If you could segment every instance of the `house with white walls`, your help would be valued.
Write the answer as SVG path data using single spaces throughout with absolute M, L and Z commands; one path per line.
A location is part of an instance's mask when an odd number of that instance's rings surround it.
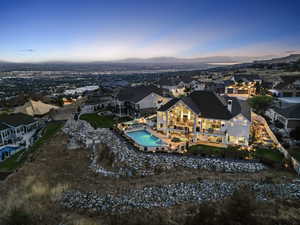
M 20 113 L 17 113 L 13 114 L 4 114 L 0 115 L 0 146 L 2 146 L 8 144 L 17 144 L 21 142 L 27 134 L 32 133 L 39 127 L 39 121 L 34 119 L 33 117 L 25 114 Z
M 122 111 L 129 115 L 133 115 L 134 116 L 138 115 L 142 112 L 150 111 L 155 112 L 159 108 L 170 100 L 171 100 L 168 90 L 167 90 L 151 85 L 148 86 L 144 85 L 137 86 L 127 87 L 120 90 L 116 97 L 115 103 L 117 110 L 118 108 Z
M 190 95 L 173 99 L 158 109 L 157 114 L 157 125 L 156 129 L 170 138 L 173 136 L 180 137 L 187 140 L 190 144 L 197 143 L 217 143 L 227 145 L 235 145 L 248 146 L 249 144 L 251 120 L 251 110 L 246 101 L 241 100 L 234 97 L 224 96 L 220 96 L 213 92 L 209 91 L 194 91 Z

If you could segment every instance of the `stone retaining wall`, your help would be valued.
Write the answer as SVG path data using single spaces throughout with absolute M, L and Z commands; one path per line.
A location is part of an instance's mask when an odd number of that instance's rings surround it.
M 75 190 L 64 193 L 60 203 L 66 208 L 87 209 L 99 212 L 120 212 L 136 208 L 170 207 L 177 204 L 190 203 L 200 203 L 206 201 L 219 200 L 231 195 L 235 190 L 239 189 L 241 185 L 245 185 L 256 194 L 256 198 L 259 200 L 267 200 L 276 198 L 285 199 L 300 199 L 300 185 L 292 184 L 262 184 L 247 182 L 240 182 L 236 183 L 230 182 L 218 182 L 203 180 L 205 181 L 190 183 L 181 183 L 169 184 L 158 186 L 148 186 L 141 189 L 131 190 L 121 195 L 102 194 L 95 192 L 91 192 L 85 193 Z

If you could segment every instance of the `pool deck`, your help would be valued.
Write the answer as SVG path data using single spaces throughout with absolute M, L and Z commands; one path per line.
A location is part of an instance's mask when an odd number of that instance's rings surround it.
M 136 131 L 145 130 L 160 139 L 165 143 L 166 143 L 166 146 L 161 146 L 165 148 L 164 149 L 163 151 L 172 152 L 184 152 L 186 149 L 186 144 L 189 143 L 189 146 L 200 144 L 209 146 L 226 148 L 228 146 L 227 145 L 220 143 L 203 142 L 203 141 L 198 142 L 194 143 L 190 140 L 192 140 L 193 136 L 188 135 L 183 135 L 185 136 L 173 134 L 169 137 L 168 136 L 149 127 L 145 125 L 141 125 L 141 126 L 134 127 L 124 130 L 124 132 L 128 138 L 135 142 L 136 147 L 142 150 L 145 146 L 141 146 L 134 140 L 125 133 Z M 185 141 L 175 142 L 170 141 L 174 138 L 178 138 Z M 149 147 L 154 151 L 156 147 Z

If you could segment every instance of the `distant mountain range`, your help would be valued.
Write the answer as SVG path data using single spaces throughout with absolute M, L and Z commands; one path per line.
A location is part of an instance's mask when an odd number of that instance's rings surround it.
M 197 64 L 202 63 L 206 64 L 229 63 L 237 63 L 252 62 L 256 60 L 261 60 L 274 57 L 275 56 L 270 55 L 266 55 L 266 56 L 257 57 L 241 56 L 215 56 L 205 57 L 189 58 L 167 57 L 163 57 L 141 58 L 130 58 L 118 60 L 100 61 L 83 62 L 61 61 L 51 61 L 35 63 L 25 63 L 28 64 L 83 64 L 88 64 L 93 63 L 91 64 L 113 63 L 127 63 L 158 64 Z M 0 63 L 12 63 L 2 60 L 0 60 Z
M 272 56 L 257 57 L 223 56 L 219 56 L 192 58 L 161 57 L 147 58 L 144 59 L 140 58 L 130 58 L 121 60 L 109 61 L 87 62 L 65 62 L 61 61 L 55 62 L 27 63 L 15 63 L 0 61 L 0 71 L 54 71 L 87 71 L 110 72 L 114 73 L 117 72 L 136 72 L 134 73 L 143 72 L 160 72 L 190 70 L 200 70 L 212 68 L 219 66 L 229 66 L 235 68 L 241 68 L 253 65 L 254 64 L 265 64 L 288 63 L 292 63 L 300 60 L 300 54 L 291 54 L 291 55 L 279 58 L 272 58 Z M 264 60 L 269 57 L 271 59 Z
M 189 58 L 165 57 L 161 57 L 147 58 L 144 59 L 140 58 L 129 58 L 127 59 L 114 61 L 114 62 L 127 63 L 155 63 L 176 64 L 196 64 L 200 63 L 209 64 L 219 64 L 217 63 L 223 64 L 227 64 L 225 63 L 231 64 L 235 63 L 252 62 L 255 60 L 257 60 L 265 58 L 270 58 L 271 56 L 258 57 L 236 56 L 230 57 L 232 56 L 213 56 L 209 57 Z

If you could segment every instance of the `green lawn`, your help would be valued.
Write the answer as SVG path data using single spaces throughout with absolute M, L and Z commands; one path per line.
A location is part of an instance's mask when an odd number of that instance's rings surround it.
M 81 118 L 79 119 L 84 120 L 91 124 L 92 127 L 97 128 L 112 128 L 115 122 L 113 116 L 100 116 L 94 113 L 90 113 L 92 114 L 84 114 L 79 117 Z
M 223 152 L 227 150 L 226 148 L 217 147 L 213 146 L 202 145 L 198 144 L 200 145 L 194 145 L 189 147 L 188 152 L 190 154 L 195 154 L 193 155 L 202 154 L 217 156 L 221 156 Z
M 188 151 L 189 154 L 211 156 L 218 157 L 222 157 L 236 159 L 242 159 L 246 158 L 261 159 L 271 160 L 277 162 L 281 162 L 284 158 L 283 154 L 282 154 L 276 149 L 256 149 L 256 151 L 255 152 L 251 152 L 243 151 L 238 150 L 238 147 L 233 147 L 223 148 L 210 146 L 202 145 L 194 145 L 189 148 Z
M 41 138 L 33 144 L 30 148 L 25 151 L 24 150 L 17 153 L 0 164 L 0 171 L 12 171 L 21 166 L 22 164 L 27 158 L 29 154 L 35 151 L 44 143 L 57 132 L 58 132 L 63 125 L 63 123 L 61 122 L 52 122 L 47 124 L 46 128 L 44 128 L 43 134 Z
M 283 154 L 278 151 L 280 150 L 274 149 L 256 149 L 255 154 L 254 152 L 255 157 L 259 158 L 263 158 L 275 161 L 282 161 L 284 158 Z

